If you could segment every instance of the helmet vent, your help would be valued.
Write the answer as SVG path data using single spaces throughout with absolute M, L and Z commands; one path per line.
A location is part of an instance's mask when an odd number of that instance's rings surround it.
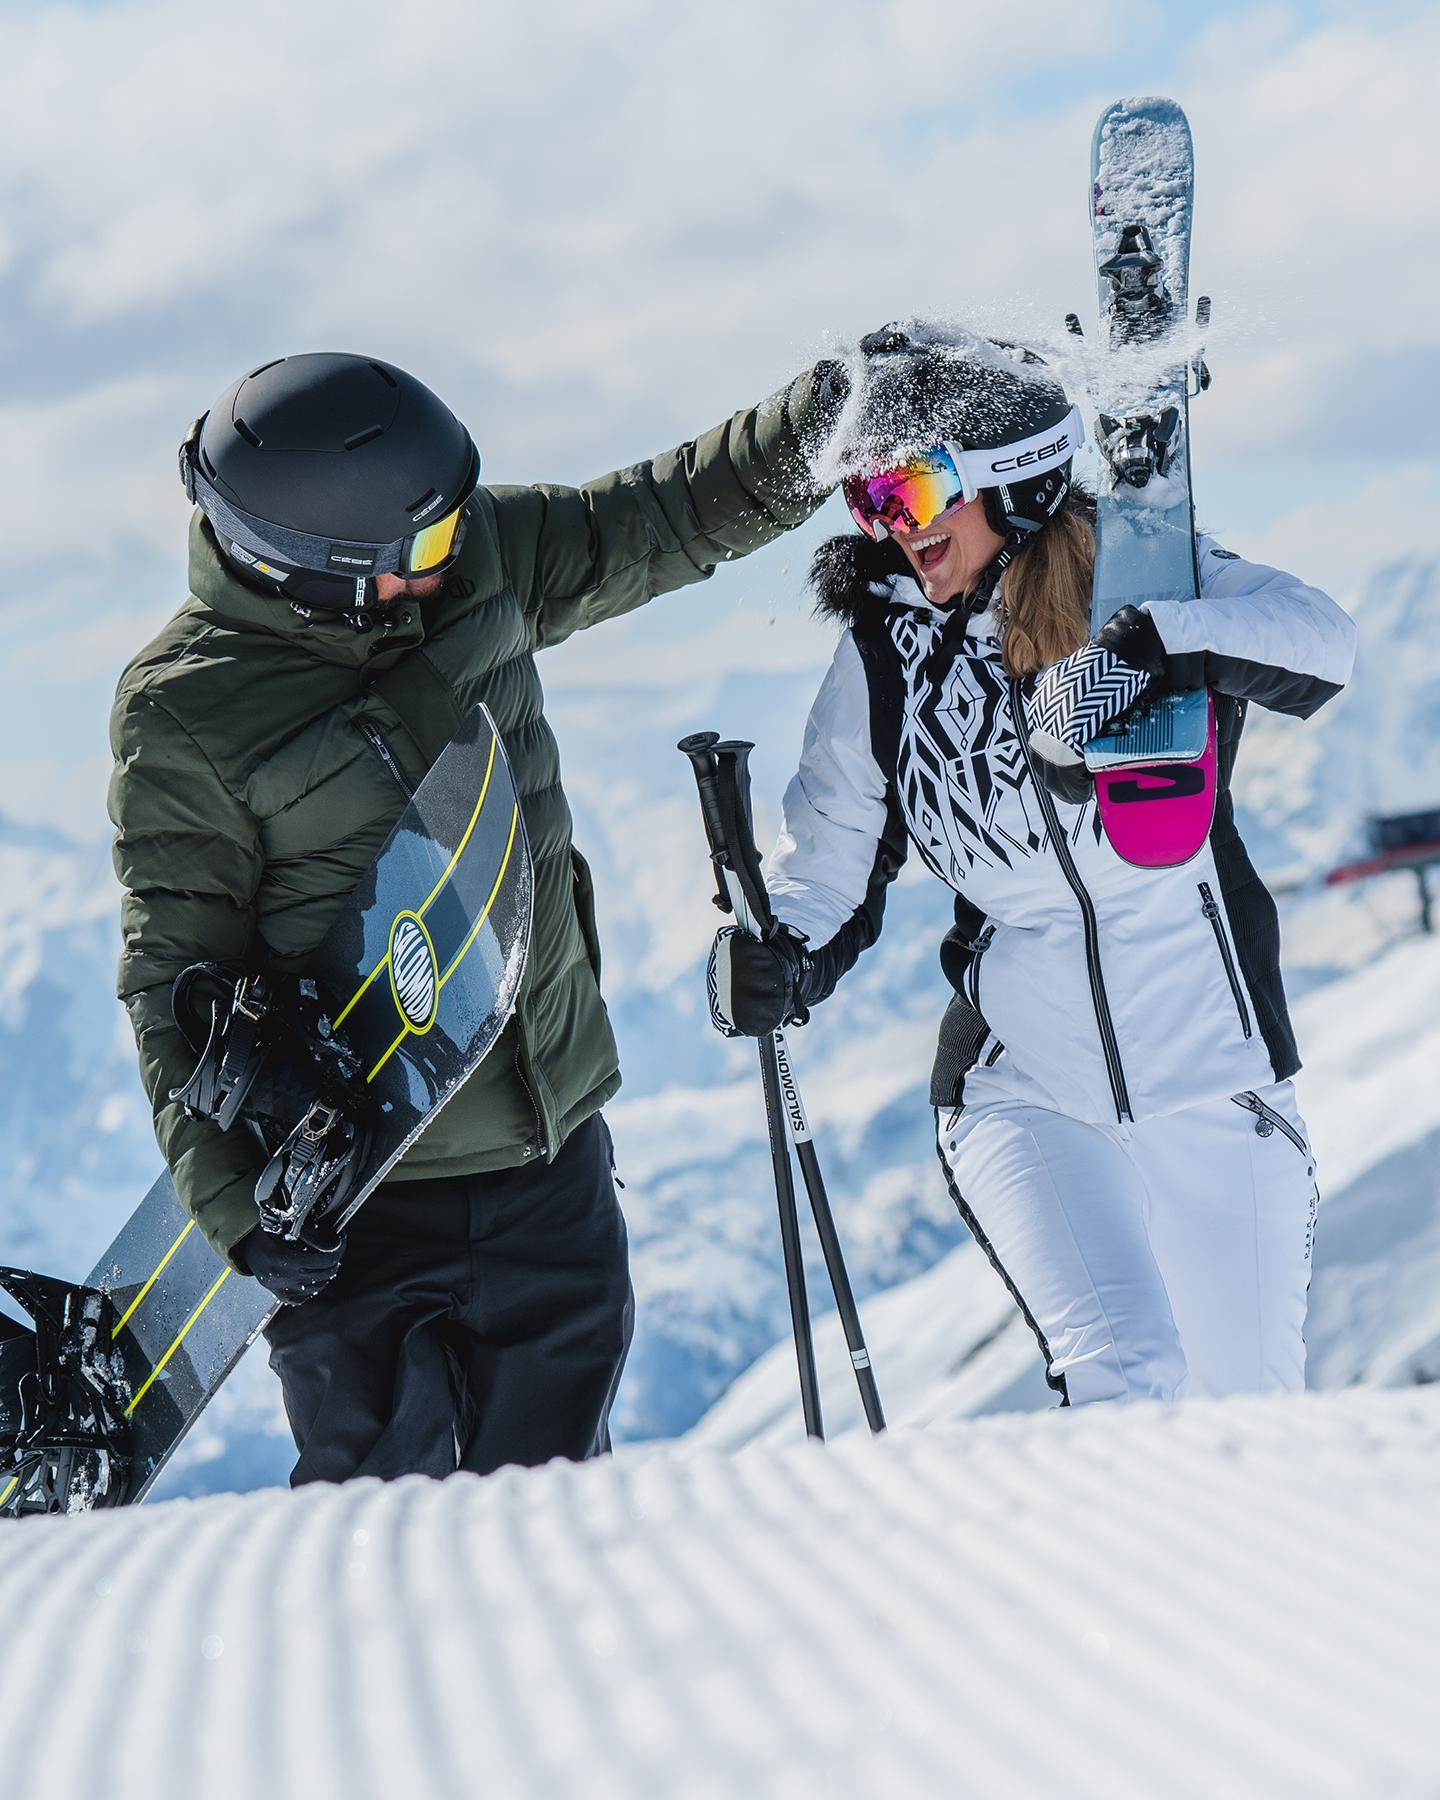
M 352 450 L 383 435 L 383 427 L 376 424 L 346 438 L 343 443 L 344 450 Z
M 262 438 L 242 419 L 237 418 L 234 422 L 236 430 L 248 444 L 257 449 L 262 447 Z
M 414 514 L 429 501 L 438 497 L 438 490 L 432 487 L 419 497 L 406 504 L 405 511 L 409 513 Z
M 398 388 L 398 384 L 391 372 L 382 365 L 372 360 L 370 365 L 391 388 Z

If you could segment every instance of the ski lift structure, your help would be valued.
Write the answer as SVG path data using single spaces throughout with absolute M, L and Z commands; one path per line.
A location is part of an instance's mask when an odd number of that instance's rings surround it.
M 1440 806 L 1421 811 L 1389 816 L 1372 815 L 1368 822 L 1371 855 L 1331 870 L 1323 879 L 1326 886 L 1337 885 L 1403 869 L 1414 871 L 1419 889 L 1421 929 L 1428 934 L 1434 932 L 1433 901 L 1428 872 L 1440 865 Z

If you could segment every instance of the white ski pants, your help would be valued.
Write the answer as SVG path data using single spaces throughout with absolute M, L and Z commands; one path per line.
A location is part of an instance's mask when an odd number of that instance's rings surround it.
M 1313 1159 L 1289 1082 L 1129 1125 L 1086 1124 L 999 1092 L 979 1068 L 967 1078 L 965 1106 L 939 1116 L 939 1151 L 957 1204 L 980 1245 L 1003 1276 L 1041 1343 L 1050 1382 L 1073 1404 L 1304 1388 L 1303 1333 L 1317 1200 Z

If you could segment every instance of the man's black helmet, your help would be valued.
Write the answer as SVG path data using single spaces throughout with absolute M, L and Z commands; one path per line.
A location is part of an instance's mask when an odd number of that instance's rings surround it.
M 348 353 L 310 353 L 279 359 L 245 374 L 194 425 L 180 451 L 180 471 L 187 493 L 208 519 L 224 554 L 249 576 L 306 606 L 363 609 L 377 573 L 395 573 L 407 578 L 441 572 L 455 560 L 463 533 L 463 507 L 477 486 L 480 460 L 468 431 L 430 389 L 394 365 Z

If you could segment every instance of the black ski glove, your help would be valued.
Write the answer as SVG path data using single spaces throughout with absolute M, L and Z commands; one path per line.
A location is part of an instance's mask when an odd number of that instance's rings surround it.
M 1058 799 L 1073 805 L 1082 805 L 1094 795 L 1094 778 L 1080 754 L 1062 746 L 1032 741 L 1031 748 L 1035 769 L 1047 790 Z M 1061 760 L 1061 749 L 1065 751 L 1065 759 Z
M 817 431 L 827 437 L 832 432 L 849 396 L 851 385 L 850 375 L 843 363 L 831 358 L 824 358 L 814 365 L 811 403 L 813 420 Z
M 727 926 L 718 933 L 711 951 L 707 973 L 712 1023 L 723 1035 L 765 1037 L 783 1024 L 804 1024 L 809 1016 L 805 987 L 813 966 L 805 947 L 806 940 L 787 926 L 779 924 L 770 937 L 762 940 L 737 927 Z
M 1108 650 L 1132 667 L 1168 684 L 1171 673 L 1169 658 L 1152 617 L 1147 611 L 1128 605 L 1119 609 L 1096 635 L 1093 641 Z
M 234 1247 L 231 1254 L 236 1265 L 259 1282 L 284 1305 L 300 1305 L 320 1292 L 338 1272 L 345 1247 L 343 1234 L 332 1246 L 321 1248 L 302 1240 L 290 1240 L 256 1227 Z

